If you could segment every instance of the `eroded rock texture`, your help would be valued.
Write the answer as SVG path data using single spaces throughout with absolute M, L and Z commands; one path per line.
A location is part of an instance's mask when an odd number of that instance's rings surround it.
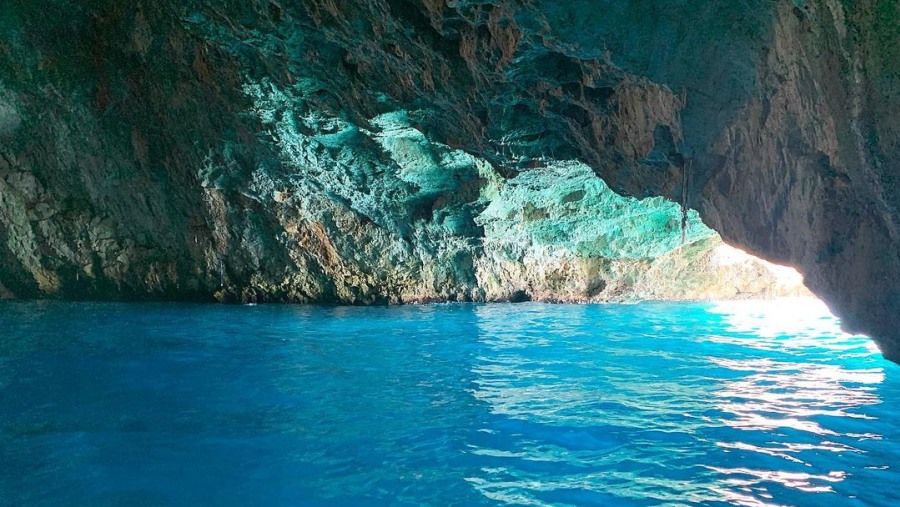
M 900 265 L 897 230 L 898 187 L 894 183 L 900 146 L 900 16 L 893 0 L 601 1 L 281 0 L 12 1 L 0 7 L 0 293 L 20 297 L 209 297 L 304 301 L 393 302 L 438 299 L 614 299 L 621 296 L 703 297 L 686 286 L 723 268 L 719 247 L 693 217 L 688 247 L 681 248 L 677 202 L 685 202 L 729 242 L 801 269 L 810 288 L 829 302 L 850 328 L 871 333 L 889 357 L 900 355 Z M 620 194 L 669 200 L 628 202 L 647 219 L 614 232 L 616 196 L 602 192 L 586 167 Z M 654 230 L 641 245 L 623 241 L 632 231 Z M 761 290 L 749 274 L 731 293 Z M 776 279 L 763 277 L 770 292 Z

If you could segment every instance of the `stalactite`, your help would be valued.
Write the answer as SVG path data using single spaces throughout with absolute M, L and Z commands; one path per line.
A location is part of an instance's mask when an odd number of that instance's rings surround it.
M 689 160 L 682 165 L 682 194 L 680 202 L 681 206 L 681 241 L 683 245 L 686 241 L 688 220 L 688 197 L 689 175 L 691 165 L 691 161 Z

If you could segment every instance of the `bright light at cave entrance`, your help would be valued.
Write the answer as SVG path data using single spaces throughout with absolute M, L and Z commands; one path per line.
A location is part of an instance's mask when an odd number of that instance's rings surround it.
M 791 267 L 774 264 L 754 256 L 742 250 L 726 244 L 716 247 L 712 255 L 713 260 L 721 265 L 737 265 L 746 264 L 755 259 L 757 261 L 761 263 L 773 274 L 780 285 L 787 286 L 802 286 L 803 282 L 803 276 L 795 269 Z M 808 294 L 797 294 L 800 295 L 810 295 Z
M 825 347 L 836 352 L 864 347 L 871 352 L 879 352 L 876 344 L 868 338 L 850 334 L 840 330 L 840 320 L 834 316 L 823 301 L 813 296 L 772 299 L 771 300 L 727 301 L 717 302 L 710 312 L 721 314 L 723 319 L 735 333 L 752 334 L 754 338 L 743 343 L 746 345 L 764 350 L 789 349 L 809 347 Z
M 795 268 L 770 263 L 732 246 L 723 244 L 714 249 L 711 259 L 720 266 L 742 265 L 755 259 L 774 276 L 777 283 L 783 287 L 797 287 L 797 297 L 789 297 L 772 300 L 738 300 L 718 302 L 711 311 L 720 314 L 734 332 L 753 334 L 757 343 L 747 345 L 762 349 L 793 348 L 812 346 L 833 348 L 837 351 L 863 346 L 870 351 L 877 352 L 878 348 L 872 340 L 843 332 L 840 328 L 840 321 L 830 310 L 824 301 L 820 300 L 803 286 L 803 277 Z

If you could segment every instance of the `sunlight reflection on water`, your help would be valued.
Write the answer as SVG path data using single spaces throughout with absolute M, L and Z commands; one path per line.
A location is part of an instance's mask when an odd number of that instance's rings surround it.
M 566 305 L 442 305 L 396 308 L 236 307 L 161 305 L 0 304 L 0 405 L 0 469 L 18 472 L 0 475 L 0 502 L 12 505 L 353 505 L 602 505 L 817 506 L 896 505 L 897 461 L 900 450 L 900 369 L 885 361 L 866 338 L 843 333 L 821 302 L 795 300 L 712 304 Z
M 701 325 L 691 330 L 678 329 L 679 324 L 652 314 L 642 315 L 644 326 L 661 330 L 661 336 L 631 337 L 604 343 L 604 351 L 592 349 L 592 341 L 575 338 L 549 348 L 547 342 L 522 340 L 523 329 L 539 325 L 540 316 L 498 329 L 489 309 L 478 311 L 486 316 L 481 334 L 489 350 L 473 370 L 477 375 L 475 397 L 490 404 L 494 413 L 519 421 L 554 428 L 572 438 L 543 449 L 556 459 L 575 465 L 589 458 L 596 474 L 578 475 L 577 488 L 622 499 L 653 499 L 662 501 L 678 492 L 694 502 L 724 502 L 736 505 L 770 505 L 782 487 L 805 493 L 835 493 L 834 486 L 849 476 L 839 459 L 849 454 L 864 455 L 860 443 L 884 437 L 866 429 L 865 422 L 878 419 L 864 408 L 882 403 L 876 388 L 886 379 L 883 367 L 865 367 L 877 359 L 878 350 L 868 338 L 843 333 L 823 302 L 811 298 L 770 302 L 746 301 L 715 304 L 707 312 L 721 318 L 722 326 Z M 488 497 L 522 504 L 522 491 L 572 487 L 573 475 L 553 485 L 527 474 L 513 481 L 505 468 L 493 468 L 482 477 L 469 479 Z M 741 456 L 735 463 L 760 461 L 752 456 L 765 456 L 769 468 L 708 465 L 711 452 L 702 448 L 708 440 L 724 453 Z M 670 362 L 672 356 L 656 349 L 679 350 L 683 341 L 716 345 L 709 350 L 696 347 L 706 357 L 682 357 Z M 573 311 L 566 314 L 567 325 L 580 329 L 590 325 L 577 319 L 588 317 Z M 571 358 L 583 358 L 589 362 L 584 375 L 573 372 Z M 621 472 L 622 459 L 637 465 L 641 473 Z M 699 465 L 712 473 L 706 476 L 684 473 Z M 541 451 L 517 458 L 534 460 L 546 458 Z M 806 501 L 809 505 L 841 499 L 833 498 Z M 669 346 L 656 346 L 652 340 L 665 340 Z M 529 497 L 532 505 L 550 505 Z M 690 481 L 676 480 L 676 476 L 692 476 Z M 873 468 L 887 470 L 888 464 L 876 464 Z M 609 357 L 630 359 L 622 362 L 610 361 Z M 656 362 L 670 371 L 654 369 Z
M 842 359 L 844 364 L 828 364 L 762 358 L 744 359 L 709 358 L 715 365 L 735 371 L 749 372 L 746 376 L 726 382 L 716 395 L 721 401 L 716 405 L 725 415 L 723 423 L 740 430 L 767 432 L 778 436 L 764 445 L 721 441 L 716 444 L 727 449 L 736 449 L 770 455 L 808 467 L 815 465 L 798 457 L 817 451 L 836 453 L 864 453 L 851 444 L 832 442 L 840 437 L 850 441 L 877 440 L 883 436 L 869 432 L 840 431 L 838 424 L 828 428 L 816 420 L 832 421 L 836 418 L 871 420 L 878 419 L 858 409 L 882 403 L 875 387 L 886 379 L 883 368 L 857 368 L 853 360 L 869 358 L 879 350 L 870 339 L 841 332 L 837 321 L 821 301 L 809 298 L 771 302 L 737 302 L 719 303 L 709 311 L 723 315 L 724 321 L 735 335 L 709 337 L 711 341 L 770 351 L 780 351 L 792 355 L 803 355 L 814 349 L 817 354 Z M 839 469 L 822 474 L 741 468 L 711 468 L 726 477 L 726 482 L 733 489 L 718 488 L 728 500 L 738 505 L 771 505 L 746 494 L 747 490 L 764 491 L 766 483 L 776 483 L 808 493 L 834 492 L 832 484 L 842 481 L 849 475 Z M 822 438 L 817 444 L 802 440 Z M 792 442 L 788 437 L 793 433 L 798 441 Z

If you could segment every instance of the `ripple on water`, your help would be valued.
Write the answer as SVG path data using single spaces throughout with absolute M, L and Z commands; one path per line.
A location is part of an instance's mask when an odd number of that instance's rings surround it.
M 734 505 L 895 505 L 899 499 L 890 484 L 897 484 L 899 369 L 883 360 L 867 338 L 844 334 L 822 304 L 811 300 L 711 304 L 569 305 L 442 305 L 396 308 L 247 307 L 36 303 L 0 303 L 0 470 L 16 472 L 0 474 L 0 503 L 14 505 Z

